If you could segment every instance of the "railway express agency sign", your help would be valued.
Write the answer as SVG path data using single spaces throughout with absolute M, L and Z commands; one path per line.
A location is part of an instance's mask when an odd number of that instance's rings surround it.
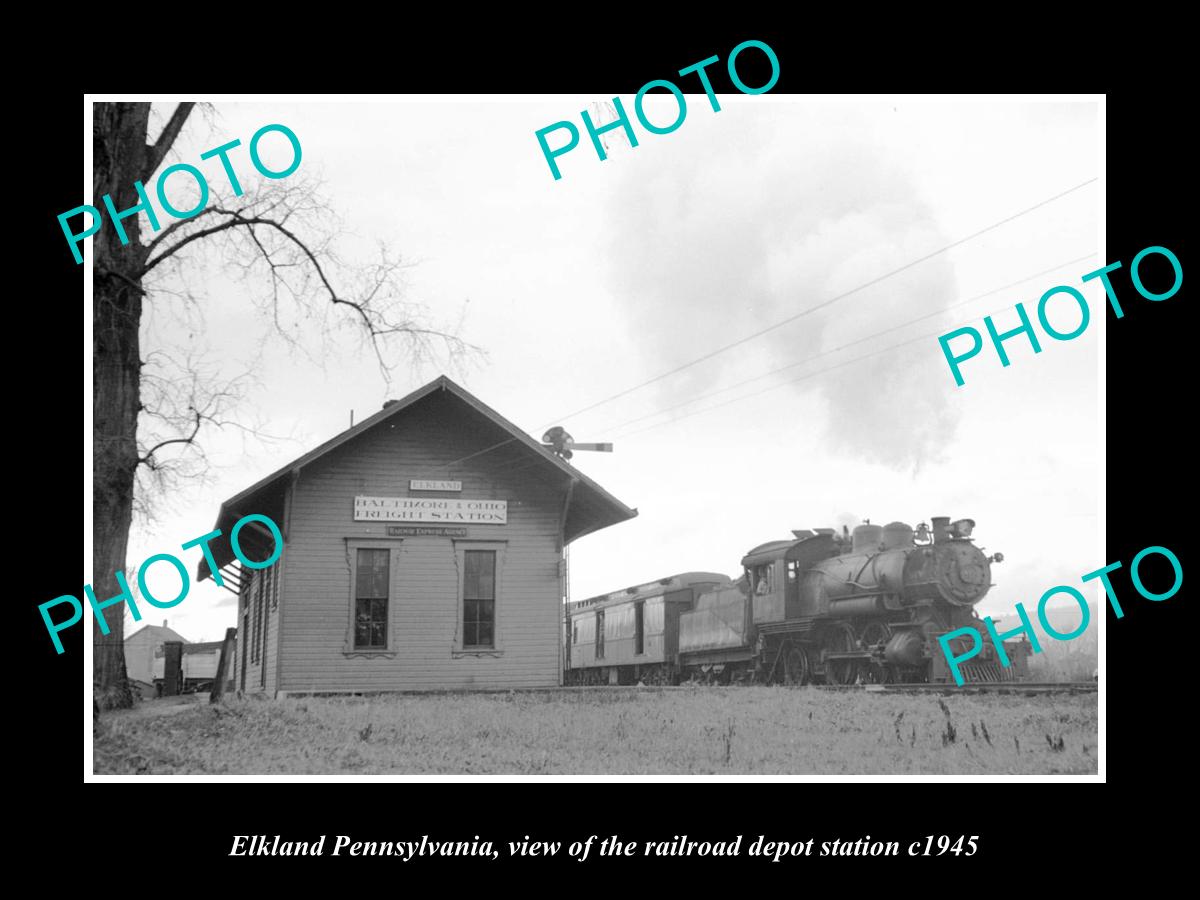
M 463 523 L 493 525 L 505 525 L 507 521 L 507 501 L 497 500 L 445 499 L 413 497 L 380 497 L 356 496 L 354 503 L 354 521 L 416 522 L 421 523 Z

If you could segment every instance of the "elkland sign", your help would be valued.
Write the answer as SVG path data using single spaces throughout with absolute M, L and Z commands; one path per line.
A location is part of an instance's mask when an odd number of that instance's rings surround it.
M 354 521 L 372 521 L 439 523 L 451 522 L 496 525 L 505 525 L 507 521 L 507 501 L 490 500 L 444 499 L 413 497 L 378 497 L 356 496 L 354 504 Z
M 458 492 L 462 490 L 462 485 L 461 481 L 436 480 L 420 480 L 414 479 L 410 481 L 410 490 L 431 491 L 447 491 Z

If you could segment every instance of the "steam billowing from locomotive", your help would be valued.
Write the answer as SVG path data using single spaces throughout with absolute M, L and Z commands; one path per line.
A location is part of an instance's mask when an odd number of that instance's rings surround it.
M 638 168 L 613 172 L 606 252 L 609 293 L 624 308 L 631 338 L 662 372 L 693 360 L 702 348 L 713 348 L 715 334 L 745 335 L 765 328 L 904 265 L 950 241 L 906 165 L 879 147 L 876 112 L 861 104 L 800 104 L 776 109 L 766 118 L 749 109 L 727 111 L 736 124 L 684 139 L 703 141 L 703 151 L 673 153 L 638 161 Z M 941 458 L 959 426 L 960 404 L 951 400 L 952 383 L 938 354 L 901 351 L 873 355 L 836 374 L 796 382 L 787 404 L 806 411 L 828 447 L 841 455 L 908 472 Z M 939 255 L 790 325 L 767 333 L 744 349 L 660 382 L 655 406 L 668 408 L 759 372 L 813 358 L 956 302 L 962 296 L 951 259 Z M 890 338 L 817 359 L 812 365 L 789 370 L 796 376 L 888 347 Z
M 991 587 L 991 565 L 1002 561 L 1002 554 L 986 555 L 972 543 L 974 520 L 933 517 L 931 525 L 893 522 L 883 527 L 866 522 L 840 534 L 829 528 L 794 531 L 791 539 L 768 542 L 751 550 L 742 560 L 743 574 L 736 581 L 713 573 L 687 573 L 568 605 L 567 683 L 677 682 L 684 679 L 802 683 L 815 680 L 833 684 L 947 681 L 950 676 L 937 643 L 938 635 L 967 626 L 979 630 L 985 650 L 962 672 L 966 680 L 998 681 L 1024 677 L 1027 647 L 1018 641 L 1008 645 L 1011 667 L 999 664 L 974 609 Z

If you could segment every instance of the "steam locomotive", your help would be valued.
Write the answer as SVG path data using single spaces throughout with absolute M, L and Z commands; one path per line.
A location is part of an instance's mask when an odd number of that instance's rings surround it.
M 688 572 L 567 605 L 564 682 L 568 684 L 677 684 L 683 681 L 825 684 L 953 682 L 937 638 L 956 629 L 971 628 L 979 632 L 982 651 L 959 669 L 967 682 L 1022 680 L 1028 676 L 1029 643 L 1024 639 L 1004 643 L 1010 666 L 1002 666 L 975 607 L 991 588 L 991 564 L 1003 561 L 1003 554 L 987 555 L 972 543 L 973 520 L 934 516 L 931 525 L 894 522 L 882 527 L 868 522 L 840 534 L 829 528 L 793 531 L 792 539 L 767 542 L 751 550 L 742 560 L 742 575 L 735 580 L 713 572 Z M 956 656 L 967 652 L 968 637 L 958 636 L 949 645 Z

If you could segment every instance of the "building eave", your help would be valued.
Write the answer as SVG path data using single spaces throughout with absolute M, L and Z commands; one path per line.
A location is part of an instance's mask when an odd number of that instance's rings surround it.
M 570 465 L 521 429 L 447 377 L 443 375 L 382 409 L 229 498 L 221 504 L 213 529 L 223 533 L 209 544 L 219 570 L 235 559 L 229 541 L 229 532 L 238 519 L 247 513 L 262 512 L 263 496 L 284 487 L 284 480 L 298 475 L 302 469 L 408 409 L 438 391 L 447 391 L 482 416 L 509 434 L 509 440 L 539 457 L 575 483 L 576 497 L 582 492 L 587 502 L 587 510 L 579 514 L 577 527 L 565 529 L 563 539 L 567 543 L 605 527 L 637 517 L 637 510 L 627 506 L 586 475 Z M 197 568 L 197 581 L 213 576 L 206 559 L 201 559 Z

